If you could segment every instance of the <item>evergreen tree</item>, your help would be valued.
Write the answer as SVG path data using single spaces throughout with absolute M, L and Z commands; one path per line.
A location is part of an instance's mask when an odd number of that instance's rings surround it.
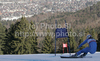
M 89 30 L 88 26 L 85 30 L 85 35 L 88 35 L 89 34 Z
M 89 33 L 89 28 L 87 28 L 86 27 L 84 36 L 80 37 L 80 39 L 78 45 L 80 45 L 85 39 L 86 41 L 86 37 Z M 85 49 L 83 48 L 88 47 L 88 44 L 87 43 L 81 47 L 80 46 L 80 50 Z
M 49 30 L 47 30 L 48 33 L 43 42 L 42 52 L 45 53 L 52 53 L 54 51 L 53 44 L 53 40 L 51 36 L 52 35 L 48 35 L 50 34 Z
M 30 29 L 28 28 L 32 26 L 32 22 L 31 24 L 23 17 L 22 17 L 20 22 L 16 22 L 15 24 L 11 26 L 8 32 L 6 37 L 3 52 L 4 50 L 4 54 L 30 54 L 28 53 L 32 54 L 30 53 L 36 53 L 37 51 L 36 47 L 37 45 L 37 39 L 36 35 L 33 35 L 33 34 L 35 31 L 35 29 L 30 28 Z
M 29 49 L 29 53 L 37 53 L 38 52 L 37 49 L 38 49 L 37 44 L 38 43 L 37 40 L 38 37 L 37 36 L 35 33 L 36 31 L 35 32 L 35 27 L 33 26 L 34 24 L 31 20 L 30 25 L 31 26 L 29 32 L 32 34 L 28 37 L 27 38 L 28 41 L 25 43 L 31 43 L 29 44 L 28 44 L 27 48 Z M 30 50 L 29 48 L 30 46 Z
M 91 34 L 94 39 L 97 39 L 97 36 L 95 30 L 93 29 Z
M 70 48 L 71 52 L 75 52 L 77 50 L 74 50 L 78 47 L 77 46 L 76 42 L 73 36 L 71 36 L 69 37 L 70 41 Z
M 5 32 L 6 28 L 3 26 L 2 25 L 0 22 L 0 54 L 3 54 L 2 48 L 4 47 L 2 46 L 5 38 Z
M 98 38 L 97 43 L 97 51 L 100 51 L 100 32 L 97 37 Z
M 75 40 L 74 35 L 72 35 L 73 32 L 71 28 L 70 32 L 71 34 L 69 36 L 70 44 L 70 48 L 71 52 L 75 52 L 75 50 L 77 47 L 76 41 Z

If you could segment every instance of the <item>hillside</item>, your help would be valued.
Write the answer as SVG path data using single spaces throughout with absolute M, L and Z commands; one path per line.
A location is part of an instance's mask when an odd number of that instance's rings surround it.
M 72 27 L 72 28 L 77 29 L 79 29 L 88 28 L 86 27 L 91 28 L 95 28 L 100 26 L 99 22 L 100 24 L 100 2 L 96 3 L 98 4 L 94 4 L 94 5 L 81 10 L 76 12 L 70 12 L 72 13 L 64 12 L 59 14 L 59 13 L 56 15 L 54 15 L 50 18 L 43 21 L 46 22 L 52 23 L 56 20 L 58 20 L 58 22 L 63 24 L 65 19 L 66 21 L 67 19 L 67 23 L 70 23 Z
M 30 20 L 34 21 L 35 19 L 35 22 L 42 23 L 51 23 L 55 24 L 55 20 L 57 20 L 58 23 L 63 25 L 65 23 L 64 19 L 65 21 L 66 19 L 67 23 L 71 24 L 71 28 L 73 28 L 75 32 L 76 31 L 78 30 L 81 31 L 87 28 L 92 29 L 98 30 L 99 32 L 100 27 L 99 29 L 100 25 L 99 22 L 100 24 L 100 2 L 96 3 L 98 4 L 95 4 L 92 6 L 86 8 L 78 11 L 76 12 L 57 12 L 52 14 L 52 13 L 41 14 L 36 16 L 34 16 L 30 18 L 28 18 L 29 22 Z
M 69 23 L 70 23 L 72 27 L 72 28 L 77 29 L 83 29 L 88 27 L 91 28 L 98 28 L 100 26 L 99 22 L 100 24 L 100 2 L 96 3 L 98 4 L 94 4 L 94 5 L 81 10 L 76 12 L 63 12 L 49 13 L 44 14 L 42 13 L 38 15 L 36 15 L 30 18 L 27 18 L 28 21 L 34 21 L 36 23 L 44 22 L 49 23 L 54 23 L 56 19 L 57 20 L 58 20 L 59 23 L 62 24 L 60 23 L 64 24 L 64 20 L 66 20 L 68 24 Z M 9 26 L 11 23 L 15 23 L 17 21 L 0 21 L 5 25 L 7 25 L 5 26 L 9 28 Z M 19 20 L 20 22 L 20 19 Z

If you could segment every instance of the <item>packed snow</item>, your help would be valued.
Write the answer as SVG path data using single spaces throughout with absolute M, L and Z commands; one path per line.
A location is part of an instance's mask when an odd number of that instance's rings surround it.
M 53 54 L 35 54 L 21 55 L 0 55 L 0 61 L 100 61 L 100 52 L 96 52 L 95 54 L 88 54 L 86 58 L 60 58 L 60 56 L 66 56 L 70 54 L 66 53 L 62 54 L 57 54 L 56 56 Z M 92 56 L 92 58 L 89 58 L 89 56 Z

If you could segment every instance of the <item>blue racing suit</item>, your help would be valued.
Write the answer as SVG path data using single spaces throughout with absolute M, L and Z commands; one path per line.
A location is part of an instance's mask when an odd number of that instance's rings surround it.
M 86 53 L 91 52 L 89 53 L 94 54 L 96 52 L 97 48 L 97 44 L 95 39 L 87 39 L 77 47 L 79 48 L 86 43 L 90 44 L 89 45 L 89 47 L 87 47 L 77 52 L 76 54 L 79 55 L 82 53 Z

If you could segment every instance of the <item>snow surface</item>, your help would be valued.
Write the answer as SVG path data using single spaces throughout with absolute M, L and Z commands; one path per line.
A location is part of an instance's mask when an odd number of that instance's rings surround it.
M 8 17 L 0 19 L 2 20 L 7 20 L 5 21 L 9 20 L 13 20 L 11 21 L 16 20 L 22 17 L 23 16 L 18 16 L 20 17 Z M 25 15 L 24 17 L 28 18 L 26 17 L 32 17 L 34 15 Z
M 100 52 L 96 52 L 95 54 L 89 54 L 86 56 L 92 56 L 92 58 L 60 58 L 60 56 L 66 56 L 70 54 L 67 53 L 61 54 L 57 54 L 56 56 L 53 54 L 35 54 L 21 55 L 0 55 L 0 61 L 100 61 Z

